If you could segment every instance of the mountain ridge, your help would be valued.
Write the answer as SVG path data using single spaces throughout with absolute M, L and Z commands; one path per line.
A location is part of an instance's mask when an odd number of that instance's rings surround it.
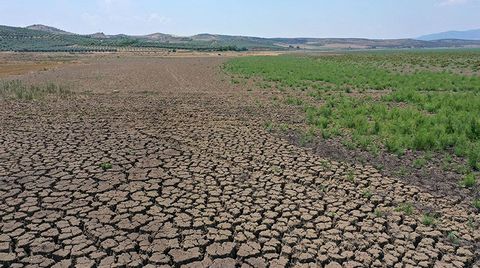
M 378 39 L 356 38 L 264 38 L 260 37 L 227 35 L 203 33 L 191 36 L 178 36 L 162 33 L 156 33 L 135 36 L 122 34 L 108 35 L 103 33 L 83 34 L 75 34 L 54 27 L 38 24 L 25 27 L 0 26 L 0 51 L 85 51 L 110 50 L 115 51 L 122 48 L 131 47 L 148 49 L 152 48 L 171 49 L 204 50 L 212 50 L 216 51 L 229 50 L 243 51 L 248 50 L 338 50 L 371 49 L 400 49 L 445 48 L 480 47 L 480 41 L 460 40 L 454 39 L 429 41 L 414 39 Z

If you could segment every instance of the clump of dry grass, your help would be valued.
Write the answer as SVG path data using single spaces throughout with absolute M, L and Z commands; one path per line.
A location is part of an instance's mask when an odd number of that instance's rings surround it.
M 25 85 L 22 81 L 16 80 L 9 81 L 0 81 L 0 99 L 9 99 L 32 100 L 39 99 L 43 98 L 48 95 L 67 95 L 72 93 L 67 87 L 53 83 L 52 82 L 40 85 Z

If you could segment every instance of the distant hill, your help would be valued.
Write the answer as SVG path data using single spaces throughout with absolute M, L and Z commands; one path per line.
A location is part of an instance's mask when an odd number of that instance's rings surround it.
M 451 39 L 429 41 L 412 39 L 381 39 L 377 40 L 356 38 L 267 38 L 243 36 L 218 35 L 205 33 L 187 37 L 176 36 L 168 34 L 160 33 L 138 36 L 131 36 L 122 34 L 116 35 L 107 35 L 103 33 L 98 33 L 83 35 L 68 32 L 52 27 L 38 24 L 22 28 L 23 27 L 0 26 L 0 51 L 116 51 L 123 48 L 164 49 L 175 49 L 221 51 L 230 50 L 238 51 L 249 50 L 273 50 L 277 51 L 300 50 L 342 50 L 365 49 L 408 49 L 431 48 L 453 48 L 480 47 L 480 41 Z
M 155 33 L 147 35 L 140 37 L 143 37 L 150 40 L 161 41 L 169 41 L 175 38 L 174 37 L 174 36 L 168 34 L 158 33 Z
M 73 33 L 68 32 L 52 27 L 40 24 L 35 24 L 26 27 L 24 28 L 31 30 L 36 30 L 50 33 L 55 34 L 74 35 Z
M 106 39 L 110 37 L 101 32 L 99 32 L 97 33 L 91 34 L 87 35 L 87 36 L 98 39 Z
M 436 40 L 451 39 L 472 40 L 480 40 L 480 29 L 474 29 L 476 30 L 460 31 L 450 31 L 426 35 L 416 38 L 419 40 L 430 41 Z

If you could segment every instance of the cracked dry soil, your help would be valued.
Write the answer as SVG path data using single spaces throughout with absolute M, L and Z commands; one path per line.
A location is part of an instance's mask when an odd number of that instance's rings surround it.
M 88 58 L 85 64 L 72 65 L 46 72 L 25 74 L 19 78 L 26 81 L 61 81 L 74 84 L 79 93 L 66 98 L 33 102 L 3 101 L 0 106 L 0 264 L 6 267 L 466 267 L 479 267 L 479 214 L 469 205 L 434 196 L 422 189 L 381 174 L 372 167 L 332 161 L 266 132 L 262 127 L 262 116 L 270 112 L 254 106 L 251 94 L 230 85 L 220 71 L 221 58 L 152 58 L 132 57 Z M 433 208 L 438 215 L 433 226 L 422 223 L 422 212 L 415 210 L 411 214 L 398 210 L 399 206 L 407 203 Z M 112 163 L 112 169 L 103 170 L 100 163 Z

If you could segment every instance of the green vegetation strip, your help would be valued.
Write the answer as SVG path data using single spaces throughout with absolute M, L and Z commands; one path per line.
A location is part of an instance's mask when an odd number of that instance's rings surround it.
M 402 54 L 391 53 L 393 63 L 389 63 L 389 53 L 370 54 L 364 53 L 314 57 L 298 56 L 252 57 L 239 58 L 229 61 L 225 67 L 227 71 L 245 78 L 260 77 L 264 88 L 274 86 L 282 90 L 287 88 L 308 91 L 312 97 L 320 101 L 322 105 L 309 105 L 299 101 L 293 102 L 304 107 L 308 123 L 318 128 L 324 137 L 343 136 L 349 137 L 354 144 L 367 150 L 375 151 L 382 148 L 394 153 L 401 154 L 408 149 L 427 151 L 454 152 L 457 156 L 467 157 L 471 168 L 478 170 L 480 165 L 480 77 L 476 75 L 461 75 L 458 70 L 473 71 L 480 62 L 480 52 L 465 52 L 472 60 L 466 60 L 464 66 L 451 66 L 447 63 L 429 70 L 424 67 L 424 62 L 433 62 L 436 56 L 444 63 L 449 56 L 453 62 L 459 62 L 454 53 L 447 52 L 411 53 L 402 53 L 406 63 L 404 67 L 414 71 L 400 72 Z M 461 52 L 457 52 L 459 58 L 466 58 Z M 384 67 L 395 65 L 395 69 Z M 415 63 L 414 58 L 418 58 L 418 64 Z

